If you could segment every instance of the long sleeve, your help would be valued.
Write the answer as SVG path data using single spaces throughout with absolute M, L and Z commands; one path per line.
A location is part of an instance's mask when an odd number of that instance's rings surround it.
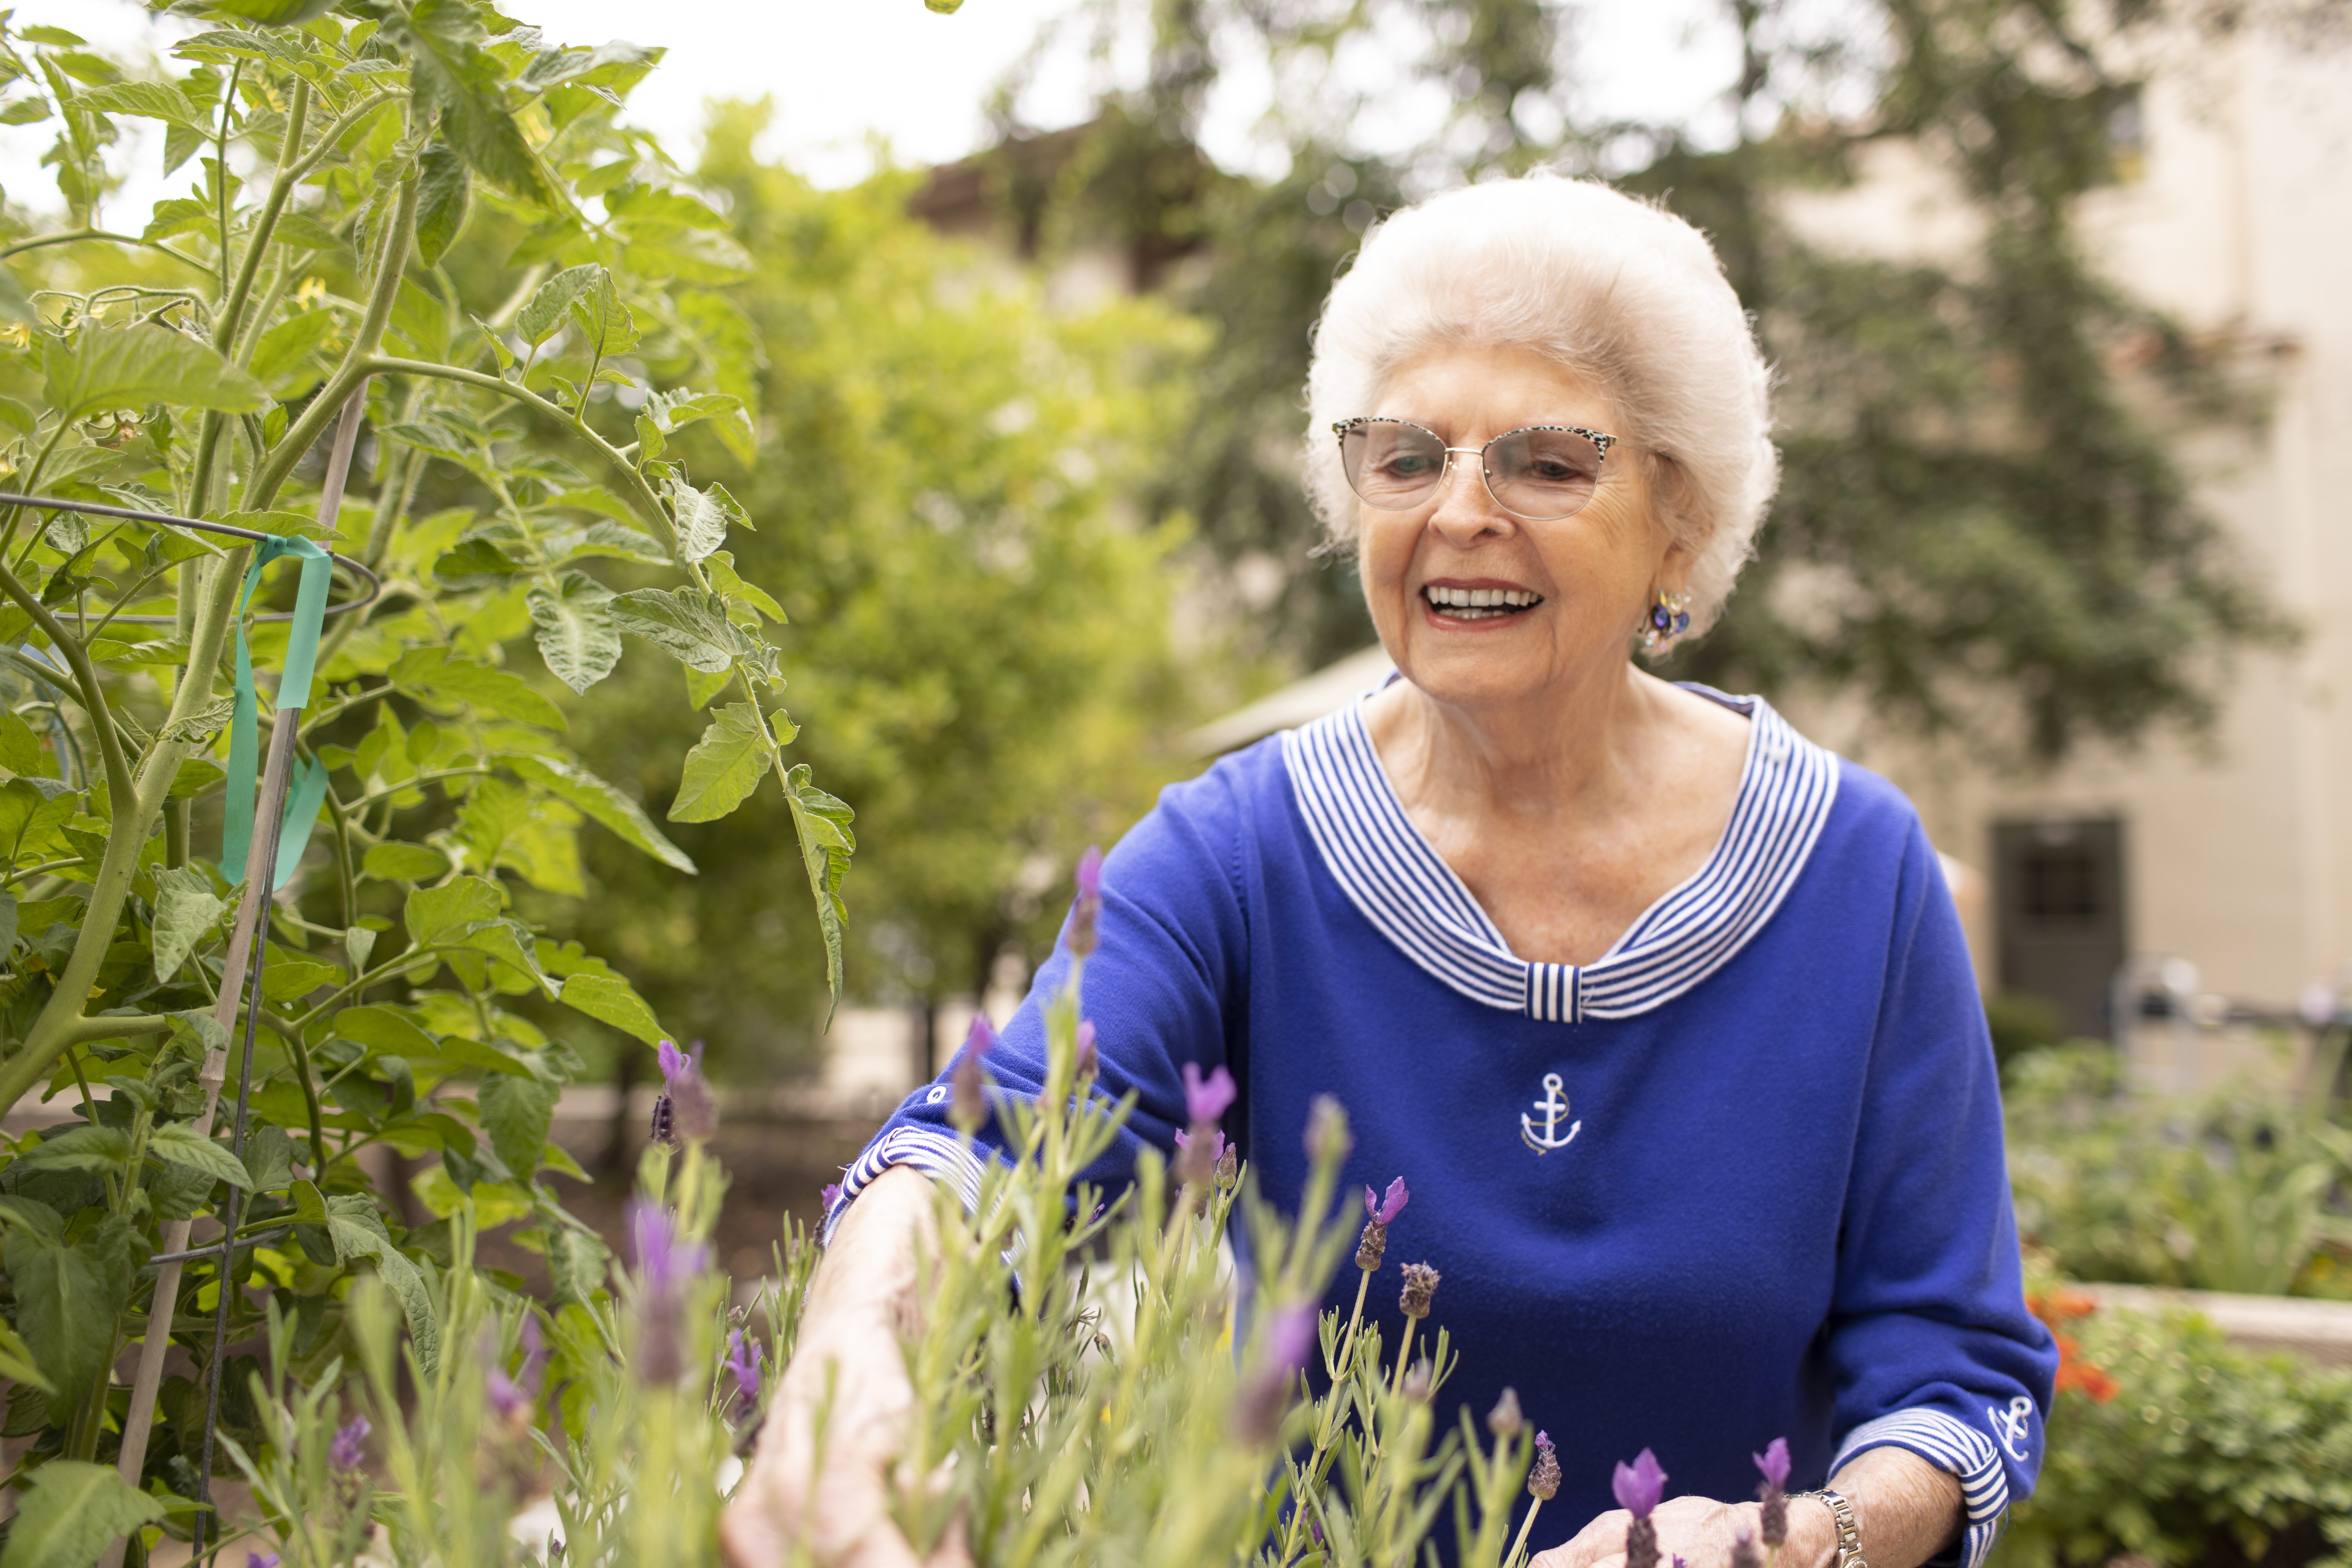
M 2053 1340 L 2026 1309 L 2006 1170 L 1995 1065 L 1962 933 L 1933 851 L 1915 824 L 1906 845 L 1883 1000 L 1856 1131 L 1826 1351 L 1835 1390 L 1837 1464 L 1874 1447 L 1900 1447 L 1956 1475 L 1963 1488 L 1967 1521 L 1954 1558 L 1963 1568 L 1979 1568 L 2003 1528 L 2007 1505 L 2032 1490 L 2057 1361 Z
M 1115 1100 L 1133 1089 L 1139 1100 L 1115 1144 L 1087 1177 L 1114 1187 L 1124 1184 L 1145 1142 L 1168 1152 L 1184 1118 L 1181 1065 L 1192 1061 L 1204 1072 L 1222 1063 L 1241 1074 L 1248 937 L 1239 876 L 1243 837 L 1229 763 L 1195 783 L 1176 786 L 1113 849 L 1104 864 L 1097 950 L 1086 963 L 1084 1003 L 1097 1027 L 1103 1091 Z M 907 1099 L 848 1169 L 825 1228 L 866 1184 L 891 1165 L 912 1165 L 955 1184 L 969 1202 L 976 1198 L 982 1158 L 1001 1154 L 989 1126 L 968 1147 L 949 1121 L 950 1069 Z M 1034 1095 L 1044 1080 L 1045 1041 L 1042 1006 L 1066 984 L 1071 963 L 1066 921 L 1055 951 L 985 1063 L 988 1073 L 1005 1094 Z

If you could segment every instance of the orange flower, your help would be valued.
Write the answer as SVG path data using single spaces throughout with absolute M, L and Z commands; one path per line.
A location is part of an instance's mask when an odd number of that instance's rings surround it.
M 2058 1328 L 2061 1322 L 2087 1316 L 2097 1309 L 2095 1300 L 2078 1293 L 2057 1289 L 2046 1294 L 2028 1295 L 2027 1305 L 2033 1314 L 2050 1327 L 2061 1359 L 2054 1384 L 2057 1392 L 2077 1391 L 2096 1403 L 2105 1404 L 2114 1399 L 2121 1390 L 2113 1377 L 2103 1369 L 2082 1356 L 2079 1342 Z

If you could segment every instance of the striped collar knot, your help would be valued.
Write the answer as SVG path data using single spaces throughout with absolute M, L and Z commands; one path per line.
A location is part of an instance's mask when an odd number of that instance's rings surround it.
M 1280 738 L 1296 801 L 1327 869 L 1353 906 L 1412 963 L 1452 989 L 1485 1005 L 1554 1023 L 1633 1016 L 1682 996 L 1724 966 L 1768 923 L 1799 878 L 1833 805 L 1839 772 L 1835 756 L 1802 738 L 1759 697 L 1733 698 L 1692 688 L 1748 715 L 1753 722 L 1738 794 L 1724 834 L 1700 870 L 1654 903 L 1599 960 L 1582 966 L 1533 963 L 1517 956 L 1470 891 L 1411 822 L 1381 765 L 1362 716 L 1362 699 Z

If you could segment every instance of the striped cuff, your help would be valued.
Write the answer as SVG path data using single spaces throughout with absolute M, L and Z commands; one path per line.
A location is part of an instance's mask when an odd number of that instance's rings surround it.
M 1942 1410 L 1923 1406 L 1899 1410 L 1855 1427 L 1842 1439 L 1831 1468 L 1832 1476 L 1853 1457 L 1873 1448 L 1893 1447 L 1910 1452 L 1958 1478 L 1962 1488 L 1966 1523 L 1956 1548 L 1931 1561 L 1929 1568 L 1981 1568 L 2005 1528 L 2009 1496 L 2008 1479 L 1999 1450 L 1990 1438 Z
M 864 1187 L 893 1165 L 909 1165 L 953 1186 L 968 1211 L 978 1207 L 982 1180 L 986 1168 L 983 1160 L 956 1136 L 919 1126 L 903 1126 L 891 1130 L 869 1144 L 845 1172 L 840 1192 L 824 1217 L 819 1229 L 819 1245 L 828 1244 L 842 1215 Z

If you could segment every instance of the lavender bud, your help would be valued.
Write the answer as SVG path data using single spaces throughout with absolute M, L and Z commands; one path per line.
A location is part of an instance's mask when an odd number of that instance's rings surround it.
M 690 1056 L 665 1038 L 658 1046 L 658 1058 L 665 1082 L 665 1093 L 656 1104 L 656 1141 L 677 1144 L 707 1140 L 715 1134 L 719 1121 L 714 1093 L 698 1068 L 703 1044 L 696 1041 Z
M 1496 1405 L 1486 1417 L 1486 1423 L 1491 1432 L 1505 1439 L 1513 1438 L 1523 1426 L 1523 1414 L 1514 1389 L 1506 1386 Z
M 1236 1180 L 1238 1172 L 1237 1146 L 1228 1144 L 1217 1160 L 1214 1167 L 1217 1181 L 1221 1184 L 1229 1185 Z
M 1367 1273 L 1376 1271 L 1381 1264 L 1386 1244 L 1387 1226 L 1376 1218 L 1367 1220 L 1360 1235 L 1355 1259 L 1358 1268 Z
M 1730 1568 L 1763 1568 L 1763 1557 L 1754 1534 L 1742 1525 L 1735 1530 L 1730 1559 Z
M 679 1142 L 675 1131 L 673 1101 L 667 1092 L 656 1095 L 653 1106 L 649 1133 L 649 1142 L 677 1147 Z
M 372 1429 L 369 1420 L 362 1414 L 337 1430 L 331 1444 L 330 1461 L 331 1468 L 342 1472 L 355 1472 L 362 1468 L 366 1459 L 366 1440 Z
M 1423 1262 L 1403 1266 L 1403 1284 L 1400 1298 L 1400 1310 L 1406 1317 L 1417 1320 L 1425 1318 L 1430 1313 L 1432 1298 L 1441 1280 L 1440 1272 Z
M 1103 856 L 1097 847 L 1089 847 L 1079 858 L 1076 873 L 1076 893 L 1073 905 L 1067 944 L 1073 956 L 1082 959 L 1095 952 L 1098 946 L 1097 928 L 1101 906 L 1100 882 Z
M 1785 1437 L 1775 1437 L 1763 1454 L 1750 1456 L 1763 1479 L 1759 1489 L 1760 1506 L 1760 1533 L 1764 1544 L 1776 1550 L 1786 1542 L 1787 1515 L 1784 1488 L 1791 1468 L 1791 1461 Z
M 1759 1489 L 1763 1493 L 1760 1501 L 1760 1525 L 1761 1538 L 1765 1545 L 1777 1549 L 1786 1542 L 1788 1519 L 1786 1496 L 1778 1489 Z
M 1099 1078 L 1100 1068 L 1096 1026 L 1091 1020 L 1082 1020 L 1077 1026 L 1076 1037 L 1076 1074 L 1081 1084 Z
M 1234 1405 L 1234 1427 L 1242 1440 L 1255 1447 L 1271 1443 L 1278 1436 L 1281 1420 L 1288 1407 L 1298 1373 L 1315 1342 L 1319 1315 L 1316 1307 L 1307 1305 L 1283 1310 L 1270 1323 L 1262 1358 L 1243 1379 Z
M 1647 1517 L 1634 1519 L 1628 1526 L 1624 1556 L 1625 1568 L 1657 1568 L 1659 1555 L 1654 1525 Z
M 1555 1496 L 1562 1478 L 1554 1445 L 1546 1432 L 1538 1431 L 1535 1438 L 1536 1457 L 1527 1482 L 1528 1491 L 1539 1501 L 1548 1501 Z
M 1311 1159 L 1318 1163 L 1328 1160 L 1336 1162 L 1344 1158 L 1353 1146 L 1345 1111 L 1338 1100 L 1328 1095 L 1318 1095 L 1313 1100 L 1305 1138 L 1306 1151 Z
M 1402 1392 L 1405 1397 L 1419 1402 L 1427 1400 L 1434 1388 L 1434 1364 L 1427 1358 L 1419 1359 L 1408 1371 L 1402 1383 Z
M 987 1121 L 988 1111 L 980 1068 L 973 1055 L 968 1052 L 958 1058 L 951 1076 L 950 1120 L 961 1131 L 975 1134 Z

